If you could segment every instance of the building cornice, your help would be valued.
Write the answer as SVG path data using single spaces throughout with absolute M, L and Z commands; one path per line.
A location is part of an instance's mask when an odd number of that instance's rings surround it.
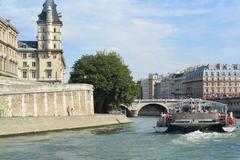
M 17 52 L 18 50 L 18 49 L 10 44 L 7 43 L 1 40 L 0 39 L 0 43 L 1 43 L 6 46 L 11 48 Z
M 6 26 L 10 28 L 16 32 L 18 35 L 19 33 L 19 32 L 12 24 L 1 17 L 0 18 L 0 22 L 1 22 Z

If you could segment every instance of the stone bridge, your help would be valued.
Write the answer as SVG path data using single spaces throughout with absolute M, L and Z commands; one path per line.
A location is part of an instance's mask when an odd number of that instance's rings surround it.
M 140 115 L 145 116 L 156 116 L 160 114 L 160 112 L 164 112 L 164 113 L 168 112 L 168 111 L 172 105 L 172 104 L 184 101 L 183 99 L 146 99 L 142 100 L 142 99 L 140 100 L 136 100 L 129 106 L 121 105 L 121 108 L 125 110 L 126 110 L 126 112 L 127 116 L 136 117 Z

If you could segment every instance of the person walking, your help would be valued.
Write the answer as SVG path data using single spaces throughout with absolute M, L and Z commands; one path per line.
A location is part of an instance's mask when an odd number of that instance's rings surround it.
M 67 108 L 67 112 L 68 116 L 71 116 L 71 109 L 69 105 Z

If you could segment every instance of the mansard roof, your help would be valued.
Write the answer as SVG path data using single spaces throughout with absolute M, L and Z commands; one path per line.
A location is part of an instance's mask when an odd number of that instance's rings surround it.
M 39 18 L 38 22 L 46 22 L 47 20 L 47 10 L 49 7 L 50 6 L 52 8 L 53 22 L 63 23 L 62 22 L 60 19 L 60 16 L 57 11 L 57 6 L 54 2 L 54 0 L 46 0 L 46 1 L 43 5 L 43 9 L 40 15 L 38 16 Z
M 36 41 L 19 41 L 18 44 L 18 48 L 23 49 L 37 49 L 38 47 L 38 42 Z

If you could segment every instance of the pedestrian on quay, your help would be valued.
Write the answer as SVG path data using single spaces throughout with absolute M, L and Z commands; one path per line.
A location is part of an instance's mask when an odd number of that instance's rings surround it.
M 67 108 L 67 112 L 68 116 L 71 116 L 71 109 L 69 105 Z
M 71 114 L 73 117 L 74 113 L 74 107 L 71 107 Z

